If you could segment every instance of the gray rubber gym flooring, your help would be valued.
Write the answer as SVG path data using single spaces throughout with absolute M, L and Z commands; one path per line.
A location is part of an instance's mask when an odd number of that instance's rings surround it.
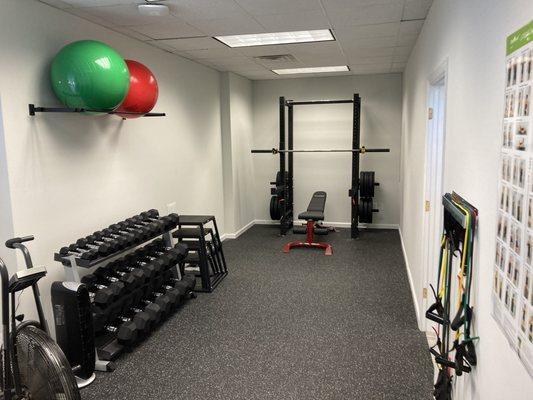
M 281 252 L 281 245 L 295 237 L 278 238 L 275 226 L 255 226 L 237 239 L 223 242 L 230 273 L 212 294 L 200 294 L 181 309 L 137 348 L 117 361 L 117 370 L 112 373 L 97 373 L 97 381 L 82 391 L 82 399 L 185 399 L 189 400 L 242 399 L 301 399 L 422 400 L 431 399 L 433 370 L 424 335 L 417 328 L 398 232 L 391 230 L 366 230 L 356 241 L 349 239 L 349 230 L 330 234 L 327 238 L 333 245 L 334 255 L 326 258 L 319 250 L 297 249 L 287 255 Z

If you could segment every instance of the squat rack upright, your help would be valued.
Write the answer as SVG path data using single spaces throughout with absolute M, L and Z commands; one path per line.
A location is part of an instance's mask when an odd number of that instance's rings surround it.
M 281 204 L 282 208 L 280 224 L 280 232 L 282 235 L 286 234 L 293 224 L 293 210 L 294 206 L 293 197 L 293 144 L 294 106 L 305 105 L 338 104 L 353 104 L 352 143 L 352 149 L 360 149 L 360 125 L 361 99 L 359 94 L 354 94 L 353 99 L 345 100 L 326 100 L 300 101 L 286 100 L 283 96 L 279 98 L 279 169 L 283 178 L 287 171 L 287 175 L 285 185 L 285 201 Z M 364 151 L 352 151 L 352 166 L 351 187 L 348 194 L 351 198 L 351 238 L 357 238 L 359 233 L 358 226 L 358 194 L 360 153 Z M 287 108 L 287 119 L 286 116 L 285 108 Z M 290 150 L 285 153 L 284 150 Z

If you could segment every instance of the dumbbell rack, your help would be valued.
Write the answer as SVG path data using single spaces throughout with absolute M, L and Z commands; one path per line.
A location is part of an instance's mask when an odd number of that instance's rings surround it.
M 143 241 L 122 249 L 109 255 L 92 260 L 85 260 L 73 255 L 63 256 L 58 253 L 54 253 L 54 260 L 62 263 L 65 269 L 66 280 L 72 281 L 80 283 L 81 281 L 79 270 L 80 268 L 87 269 L 102 266 L 140 247 L 157 238 L 162 237 L 166 246 L 169 247 L 174 247 L 174 241 L 171 232 L 172 228 L 161 233 L 156 234 L 148 238 Z M 114 370 L 114 364 L 110 361 L 100 360 L 97 349 L 95 349 L 96 357 L 95 368 L 97 371 L 110 372 Z M 178 270 L 179 278 L 181 280 L 181 275 L 179 269 Z

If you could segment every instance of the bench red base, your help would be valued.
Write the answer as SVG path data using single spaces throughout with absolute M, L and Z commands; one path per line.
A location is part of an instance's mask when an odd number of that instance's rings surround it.
M 332 255 L 332 247 L 329 243 L 319 242 L 314 242 L 314 231 L 315 221 L 311 220 L 308 220 L 307 223 L 306 238 L 306 242 L 300 241 L 296 241 L 285 244 L 283 248 L 283 252 L 286 253 L 290 252 L 291 249 L 296 248 L 317 248 L 325 250 L 324 255 L 328 256 Z

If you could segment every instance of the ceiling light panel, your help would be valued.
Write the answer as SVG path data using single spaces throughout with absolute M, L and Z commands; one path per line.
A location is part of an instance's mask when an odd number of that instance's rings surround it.
M 298 68 L 278 69 L 274 69 L 271 71 L 279 75 L 297 74 L 318 73 L 341 72 L 351 71 L 348 66 L 328 66 L 326 67 L 316 67 Z
M 241 47 L 260 46 L 282 44 L 298 43 L 334 41 L 335 39 L 329 29 L 323 29 L 321 30 L 300 31 L 288 32 L 262 33 L 258 34 L 233 35 L 227 36 L 215 36 L 216 39 L 231 47 Z

